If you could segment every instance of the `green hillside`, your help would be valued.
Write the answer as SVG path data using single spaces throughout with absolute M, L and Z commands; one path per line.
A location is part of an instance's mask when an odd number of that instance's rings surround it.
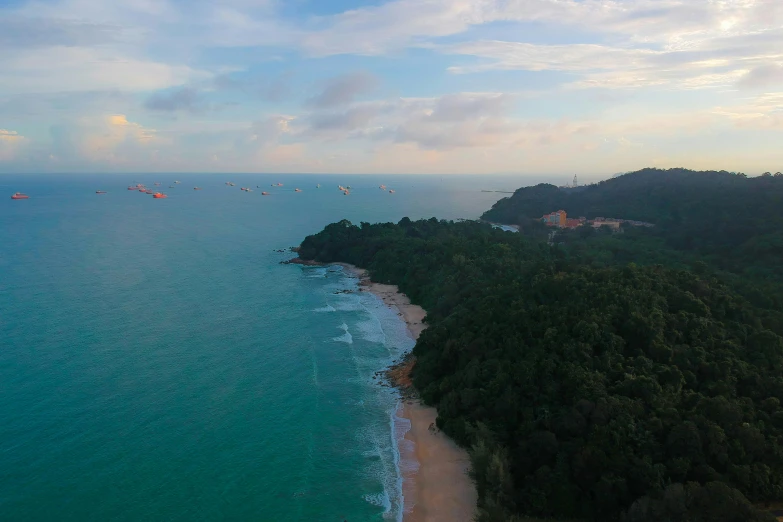
M 425 400 L 439 409 L 438 426 L 470 450 L 480 499 L 480 522 L 511 521 L 527 516 L 625 522 L 772 520 L 771 515 L 755 510 L 750 503 L 783 500 L 783 323 L 780 310 L 752 304 L 708 270 L 696 272 L 663 265 L 642 267 L 632 264 L 595 267 L 593 258 L 603 243 L 596 241 L 588 250 L 550 246 L 532 237 L 500 231 L 476 222 L 411 221 L 406 218 L 397 224 L 335 223 L 302 242 L 300 257 L 325 262 L 344 261 L 368 268 L 376 281 L 396 284 L 427 311 L 429 325 L 415 346 L 414 382 Z M 561 197 L 549 186 L 531 191 Z

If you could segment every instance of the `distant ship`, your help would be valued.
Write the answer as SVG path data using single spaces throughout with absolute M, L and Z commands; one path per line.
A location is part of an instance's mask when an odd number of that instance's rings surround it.
M 158 199 L 162 199 L 167 198 L 167 195 L 162 193 L 155 193 L 154 195 L 153 193 L 153 198 Z
M 96 194 L 105 194 L 108 192 L 100 190 L 96 190 Z
M 320 188 L 321 186 L 322 185 L 318 184 L 317 183 L 316 188 Z
M 391 190 L 390 188 L 389 193 L 393 193 L 392 194 L 396 192 L 392 189 Z
M 154 182 L 154 186 L 159 186 L 162 184 L 159 182 Z
M 302 190 L 298 188 L 295 188 L 295 192 L 302 192 Z
M 386 189 L 386 186 L 382 184 L 382 185 L 379 186 L 379 189 L 384 190 Z
M 17 192 L 11 196 L 11 199 L 19 200 L 24 199 L 30 199 L 28 198 L 30 197 L 25 194 Z
M 182 182 L 178 181 L 174 181 L 175 184 L 179 184 Z
M 270 195 L 270 193 L 268 192 L 262 192 L 262 195 L 265 196 Z
M 201 190 L 201 188 L 199 187 L 194 187 L 193 191 L 194 190 Z
M 128 185 L 127 190 L 137 190 L 137 187 L 133 186 L 129 186 Z
M 154 194 L 154 192 L 153 191 L 148 189 L 148 190 L 145 191 L 146 194 Z

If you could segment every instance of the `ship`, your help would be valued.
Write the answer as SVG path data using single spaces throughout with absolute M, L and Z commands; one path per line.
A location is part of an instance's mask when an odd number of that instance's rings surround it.
M 194 190 L 201 190 L 201 188 L 199 187 L 194 187 L 193 191 Z
M 265 196 L 270 195 L 270 193 L 268 192 L 262 192 L 262 195 Z
M 11 196 L 11 199 L 19 200 L 24 199 L 30 199 L 28 198 L 30 197 L 25 194 L 17 192 Z
M 108 192 L 100 190 L 96 190 L 96 194 L 105 194 Z
M 159 192 L 154 194 L 153 193 L 153 198 L 156 199 L 162 199 L 167 198 L 167 195 Z
M 302 190 L 298 188 L 295 188 L 295 192 L 302 192 Z

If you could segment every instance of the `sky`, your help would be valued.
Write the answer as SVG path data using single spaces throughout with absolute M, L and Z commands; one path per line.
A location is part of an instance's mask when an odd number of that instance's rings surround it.
M 251 172 L 501 174 L 606 175 L 648 167 L 728 170 L 757 174 L 783 170 L 783 0 L 0 0 L 0 173 L 113 172 Z

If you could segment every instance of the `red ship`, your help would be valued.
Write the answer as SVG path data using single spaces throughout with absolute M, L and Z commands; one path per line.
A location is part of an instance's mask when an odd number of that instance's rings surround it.
M 30 199 L 28 198 L 30 197 L 25 194 L 17 192 L 11 196 L 11 199 L 19 200 L 24 199 Z

